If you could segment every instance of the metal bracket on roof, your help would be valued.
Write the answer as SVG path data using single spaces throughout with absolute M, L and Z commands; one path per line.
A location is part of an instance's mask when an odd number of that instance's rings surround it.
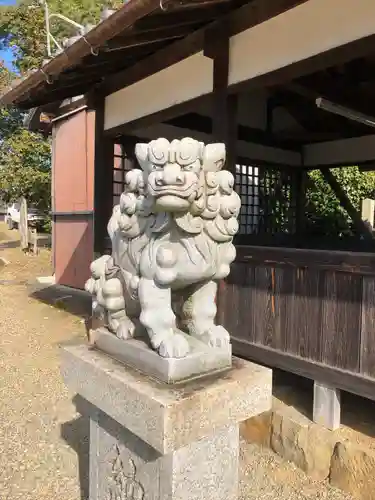
M 88 41 L 85 36 L 82 36 L 82 38 L 85 42 L 90 48 L 91 54 L 94 56 L 98 56 L 99 54 L 99 49 L 95 49 Z
M 52 44 L 54 45 L 58 52 L 62 53 L 63 49 L 59 43 L 52 34 L 50 28 L 50 23 L 51 19 L 55 18 L 59 19 L 65 23 L 70 25 L 77 29 L 80 34 L 83 35 L 85 31 L 85 27 L 78 23 L 61 14 L 55 13 L 50 13 L 48 4 L 46 0 L 39 0 L 39 5 L 44 8 L 45 18 L 45 25 L 47 36 L 47 55 L 52 58 L 56 54 L 52 54 Z M 32 5 L 28 7 L 30 9 L 37 8 L 37 6 Z
M 166 11 L 167 9 L 165 6 L 164 8 L 163 1 L 164 0 L 160 0 L 160 6 L 161 10 Z
M 53 81 L 52 77 L 46 73 L 43 69 L 40 69 L 40 70 L 43 74 L 45 77 L 46 81 L 48 85 L 52 85 Z

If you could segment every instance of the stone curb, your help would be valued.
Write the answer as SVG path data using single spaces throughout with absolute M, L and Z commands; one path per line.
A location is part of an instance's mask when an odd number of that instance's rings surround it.
M 314 423 L 291 406 L 282 409 L 278 408 L 247 420 L 240 427 L 240 434 L 247 442 L 270 448 L 281 457 L 293 463 L 307 474 L 316 480 L 321 481 L 328 479 L 331 485 L 361 500 L 375 500 L 375 453 L 371 450 L 362 448 L 356 444 L 338 441 L 334 433 Z

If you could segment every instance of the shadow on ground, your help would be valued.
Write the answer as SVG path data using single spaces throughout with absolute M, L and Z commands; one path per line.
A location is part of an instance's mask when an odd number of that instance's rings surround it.
M 0 250 L 1 249 L 16 248 L 20 246 L 20 241 L 18 240 L 14 240 L 12 241 L 11 241 L 0 242 Z M 1 241 L 1 233 L 0 235 L 0 241 Z
M 78 316 L 87 320 L 91 316 L 92 308 L 92 300 L 90 295 L 80 290 L 76 290 L 65 287 L 62 287 L 58 285 L 54 285 L 31 291 L 30 295 L 31 297 L 52 306 L 66 311 L 74 315 Z
M 80 487 L 81 493 L 81 500 L 89 500 L 89 445 L 90 425 L 87 408 L 89 404 L 78 395 L 73 398 L 73 403 L 75 404 L 77 411 L 82 414 L 75 419 L 64 423 L 61 426 L 61 437 L 76 453 L 78 458 Z

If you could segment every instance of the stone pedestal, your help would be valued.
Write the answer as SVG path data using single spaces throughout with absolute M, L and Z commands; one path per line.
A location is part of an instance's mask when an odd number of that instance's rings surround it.
M 271 370 L 234 358 L 232 369 L 226 372 L 172 386 L 152 379 L 131 368 L 126 367 L 103 353 L 84 346 L 70 346 L 63 349 L 62 373 L 68 386 L 89 402 L 90 434 L 90 500 L 235 500 L 237 496 L 238 479 L 239 423 L 271 408 Z

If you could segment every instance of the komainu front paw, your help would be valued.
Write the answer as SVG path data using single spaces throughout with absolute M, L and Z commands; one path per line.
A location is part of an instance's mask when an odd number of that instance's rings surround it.
M 200 339 L 203 342 L 211 347 L 222 348 L 228 346 L 230 343 L 230 338 L 229 334 L 226 329 L 219 325 L 215 325 L 205 332 Z
M 184 336 L 178 333 L 174 333 L 160 343 L 158 350 L 160 356 L 167 358 L 181 358 L 185 357 L 189 352 L 189 345 L 187 341 Z
M 135 326 L 133 322 L 128 318 L 123 318 L 125 319 L 122 319 L 119 325 L 116 329 L 116 336 L 120 339 L 127 340 L 134 337 L 135 331 Z

